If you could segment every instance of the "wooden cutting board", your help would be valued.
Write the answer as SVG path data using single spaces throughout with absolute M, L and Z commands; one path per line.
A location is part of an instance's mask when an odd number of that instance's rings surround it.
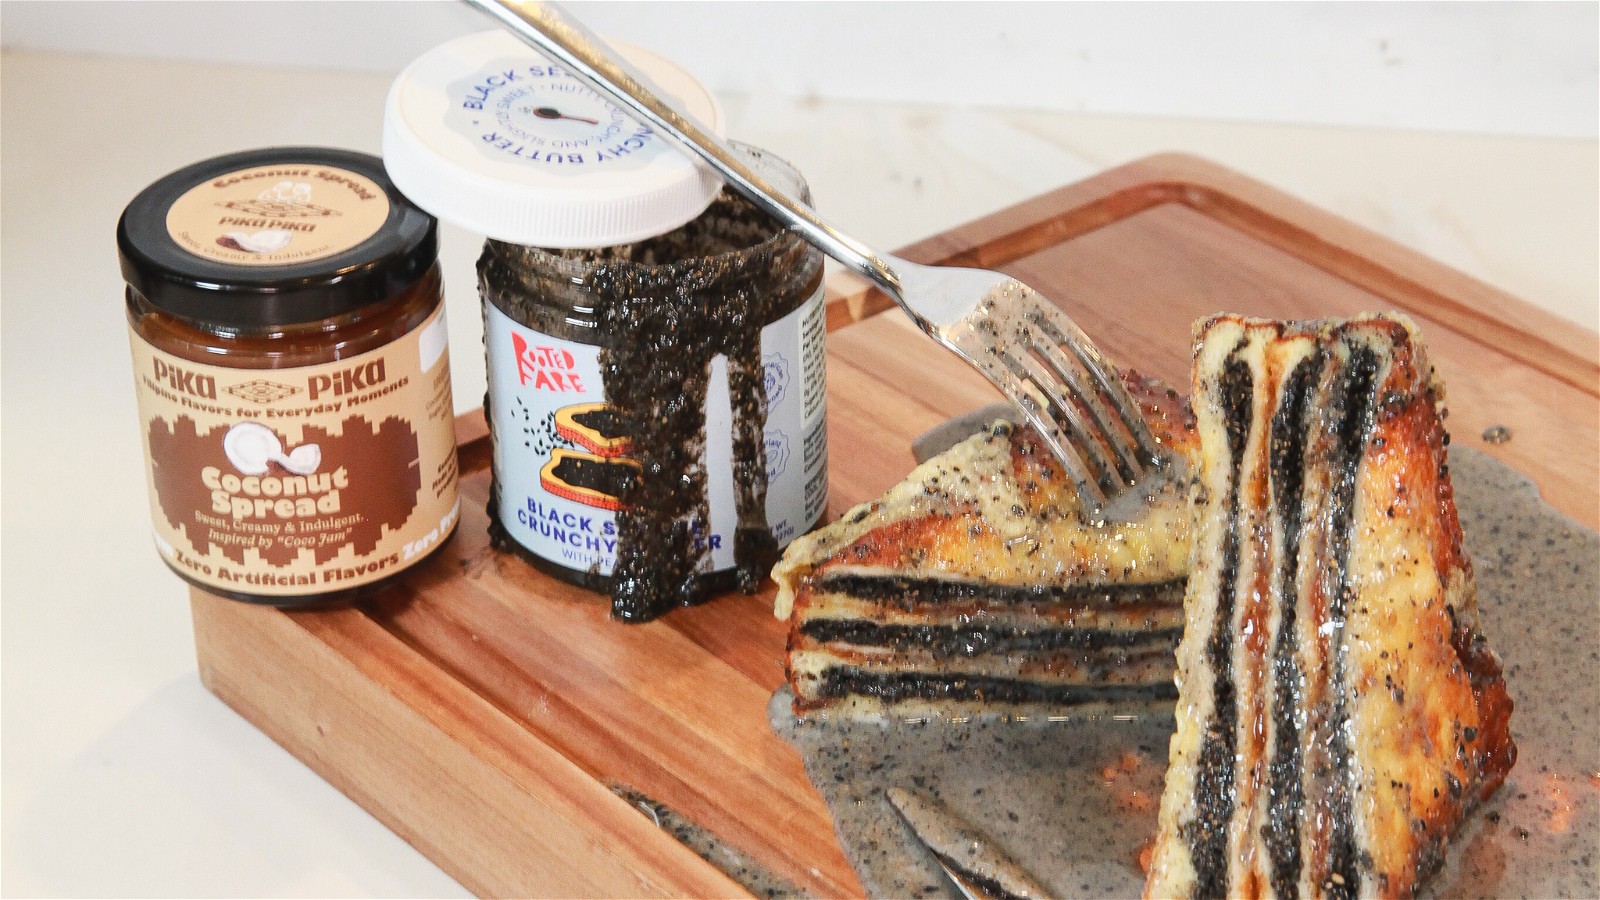
M 480 414 L 459 419 L 463 509 L 458 535 L 398 588 L 356 608 L 300 614 L 257 608 L 192 592 L 200 676 L 212 691 L 479 895 L 728 896 L 741 889 L 612 791 L 615 786 L 639 791 L 713 832 L 770 871 L 819 896 L 857 895 L 861 888 L 835 842 L 830 818 L 793 751 L 770 732 L 764 710 L 783 677 L 784 627 L 770 613 L 771 591 L 725 597 L 642 626 L 611 622 L 606 599 L 556 581 L 488 548 L 485 509 L 489 448 Z M 1182 386 L 1188 381 L 1191 324 L 1215 311 L 1302 318 L 1399 309 L 1415 318 L 1448 387 L 1452 435 L 1530 475 L 1551 503 L 1590 529 L 1600 527 L 1600 368 L 1596 335 L 1258 182 L 1190 156 L 1160 156 L 1132 163 L 918 243 L 903 252 L 915 261 L 1001 268 L 1056 298 L 1112 358 Z M 925 338 L 878 293 L 837 281 L 829 309 L 830 516 L 882 492 L 912 468 L 911 438 L 944 420 L 999 399 L 984 381 Z M 1491 444 L 1482 435 L 1492 425 L 1510 429 L 1510 441 Z

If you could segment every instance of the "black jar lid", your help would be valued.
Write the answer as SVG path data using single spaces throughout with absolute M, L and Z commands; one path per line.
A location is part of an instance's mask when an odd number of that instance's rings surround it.
M 142 191 L 124 211 L 116 229 L 121 267 L 126 282 L 158 308 L 185 318 L 223 326 L 256 327 L 311 322 L 332 317 L 393 296 L 413 285 L 433 266 L 437 256 L 436 220 L 398 193 L 377 157 L 352 151 L 309 147 L 276 147 L 234 153 L 202 161 L 169 174 Z

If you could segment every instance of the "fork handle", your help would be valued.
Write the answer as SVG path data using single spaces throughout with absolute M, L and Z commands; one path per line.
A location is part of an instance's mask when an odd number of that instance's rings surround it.
M 898 299 L 901 295 L 899 275 L 877 252 L 834 227 L 807 206 L 769 183 L 741 160 L 738 152 L 667 102 L 645 74 L 606 47 L 604 41 L 553 3 L 524 0 L 465 0 L 499 21 L 502 25 L 567 69 L 573 76 L 700 157 L 741 194 L 840 263 L 870 279 Z

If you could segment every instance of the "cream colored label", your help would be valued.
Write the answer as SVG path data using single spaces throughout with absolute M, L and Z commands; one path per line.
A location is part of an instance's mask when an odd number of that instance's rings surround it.
M 337 167 L 292 163 L 244 169 L 215 177 L 188 190 L 171 205 L 166 219 L 169 234 L 180 246 L 199 257 L 242 266 L 291 265 L 329 257 L 349 249 L 372 237 L 388 218 L 390 205 L 384 190 L 367 177 Z
M 132 349 L 156 544 L 169 565 L 196 581 L 228 591 L 288 597 L 357 587 L 409 567 L 451 533 L 459 511 L 452 400 L 443 307 L 425 323 L 386 347 L 330 364 L 288 369 L 235 369 L 198 364 L 160 352 L 133 334 Z

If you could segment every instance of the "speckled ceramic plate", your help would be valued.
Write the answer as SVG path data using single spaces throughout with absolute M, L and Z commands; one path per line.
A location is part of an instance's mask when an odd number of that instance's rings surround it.
M 916 842 L 883 795 L 890 786 L 916 789 L 938 796 L 951 811 L 983 829 L 999 847 L 1061 896 L 1131 897 L 1140 894 L 1144 879 L 1137 856 L 1154 834 L 1172 721 L 1170 717 L 1054 723 L 794 724 L 787 694 L 781 690 L 772 703 L 773 727 L 803 753 L 808 773 L 832 811 L 843 848 L 870 894 L 883 897 L 957 896 L 930 855 Z M 1511 726 L 1521 754 L 1507 783 L 1472 815 L 1451 846 L 1446 866 L 1424 889 L 1432 896 L 1600 897 L 1600 539 L 1543 503 L 1529 480 L 1490 457 L 1464 448 L 1451 448 L 1451 469 L 1468 546 L 1478 578 L 1483 630 L 1502 658 L 1515 707 Z

